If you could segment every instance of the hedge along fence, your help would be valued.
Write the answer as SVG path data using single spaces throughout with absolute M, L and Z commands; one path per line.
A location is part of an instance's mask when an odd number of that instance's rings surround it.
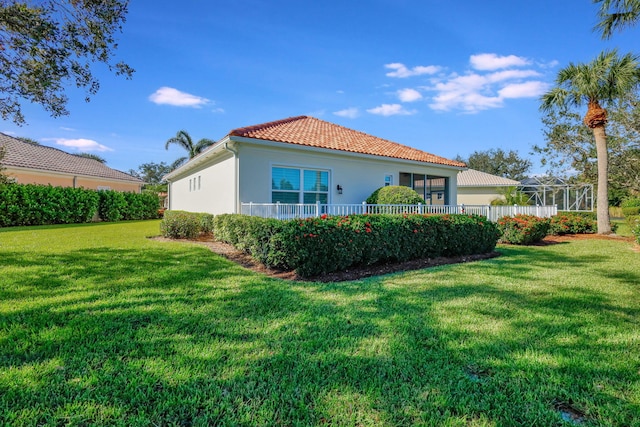
M 248 253 L 267 266 L 295 270 L 301 276 L 310 277 L 325 273 L 343 270 L 352 266 L 444 256 L 457 256 L 486 253 L 493 251 L 499 237 L 498 227 L 484 217 L 472 215 L 377 215 L 329 216 L 284 221 L 232 214 L 227 214 L 214 217 L 214 235 L 217 239 L 231 244 Z
M 150 219 L 158 217 L 158 196 L 151 194 L 121 193 L 113 190 L 103 191 L 90 190 L 81 188 L 57 187 L 29 184 L 9 184 L 0 186 L 0 227 L 39 225 L 81 223 L 90 222 L 98 212 L 100 220 L 109 221 Z

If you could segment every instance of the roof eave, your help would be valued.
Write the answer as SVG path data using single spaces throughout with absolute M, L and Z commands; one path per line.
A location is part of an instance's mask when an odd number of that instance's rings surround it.
M 162 180 L 169 182 L 174 178 L 183 175 L 212 158 L 224 149 L 224 144 L 230 141 L 229 135 L 227 135 L 206 150 L 189 160 L 181 166 L 163 176 Z
M 241 143 L 248 143 L 258 145 L 279 147 L 292 149 L 298 149 L 312 152 L 336 154 L 355 157 L 380 160 L 382 159 L 390 161 L 398 162 L 416 165 L 427 165 L 460 171 L 467 169 L 466 165 L 462 166 L 447 165 L 441 163 L 429 162 L 392 157 L 361 153 L 349 151 L 327 148 L 315 147 L 307 145 L 253 138 L 237 136 L 228 136 L 230 141 Z

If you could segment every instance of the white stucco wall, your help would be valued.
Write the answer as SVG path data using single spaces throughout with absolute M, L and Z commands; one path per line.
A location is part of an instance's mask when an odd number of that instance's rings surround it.
M 173 210 L 183 210 L 191 212 L 206 212 L 214 214 L 235 212 L 235 159 L 231 153 L 225 151 L 212 160 L 190 171 L 186 174 L 177 177 L 170 182 L 169 193 L 169 208 Z
M 457 204 L 474 205 L 489 205 L 494 200 L 498 198 L 505 198 L 498 193 L 497 187 L 458 187 L 457 192 Z
M 239 154 L 239 192 L 240 202 L 271 203 L 271 171 L 273 166 L 319 169 L 329 170 L 329 204 L 343 204 L 361 203 L 376 189 L 384 185 L 385 175 L 389 174 L 393 175 L 393 185 L 399 185 L 399 172 L 418 173 L 445 177 L 449 177 L 449 203 L 454 204 L 456 200 L 457 173 L 456 169 L 393 159 L 378 159 L 368 156 L 335 153 L 318 150 L 302 150 L 296 147 L 292 149 L 271 144 L 265 145 L 257 145 L 243 142 L 235 146 Z M 343 193 L 338 195 L 337 184 L 343 188 Z

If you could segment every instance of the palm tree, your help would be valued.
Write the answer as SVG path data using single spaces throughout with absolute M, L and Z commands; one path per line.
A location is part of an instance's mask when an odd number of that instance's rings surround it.
M 634 25 L 640 21 L 640 0 L 594 0 L 594 3 L 600 3 L 600 9 L 598 12 L 599 21 L 596 26 L 595 29 L 601 32 L 603 39 L 609 39 L 615 30 L 619 30 Z
M 542 96 L 541 111 L 550 112 L 555 109 L 565 110 L 571 107 L 580 107 L 587 103 L 587 112 L 583 120 L 584 124 L 592 130 L 596 146 L 598 177 L 597 200 L 597 212 L 598 234 L 611 234 L 608 207 L 608 153 L 605 126 L 607 122 L 607 112 L 600 104 L 613 104 L 640 86 L 640 70 L 638 57 L 629 53 L 621 57 L 614 50 L 601 53 L 595 60 L 587 64 L 575 64 L 571 63 L 565 68 L 560 70 L 556 79 L 556 86 Z
M 216 142 L 207 138 L 200 139 L 195 145 L 190 135 L 184 130 L 180 130 L 175 136 L 166 141 L 165 147 L 168 151 L 170 144 L 176 144 L 184 148 L 188 153 L 188 158 L 183 157 L 176 160 L 173 164 L 179 166 L 187 160 L 194 157 Z

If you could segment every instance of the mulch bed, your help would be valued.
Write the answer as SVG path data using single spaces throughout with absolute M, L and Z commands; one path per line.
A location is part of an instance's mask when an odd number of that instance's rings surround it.
M 354 267 L 344 271 L 328 273 L 323 275 L 309 278 L 300 277 L 293 271 L 274 269 L 268 268 L 255 260 L 249 255 L 236 249 L 232 245 L 216 241 L 209 236 L 193 240 L 169 239 L 158 237 L 153 239 L 167 241 L 185 241 L 200 244 L 207 247 L 213 252 L 222 256 L 250 270 L 272 277 L 285 280 L 300 281 L 333 282 L 349 281 L 391 273 L 415 270 L 442 265 L 462 263 L 489 259 L 499 256 L 498 251 L 484 254 L 455 257 L 445 257 L 421 259 L 403 262 L 389 263 L 374 265 Z M 537 245 L 544 246 L 585 239 L 604 239 L 627 240 L 632 241 L 632 239 L 613 235 L 582 234 L 578 235 L 548 236 Z

